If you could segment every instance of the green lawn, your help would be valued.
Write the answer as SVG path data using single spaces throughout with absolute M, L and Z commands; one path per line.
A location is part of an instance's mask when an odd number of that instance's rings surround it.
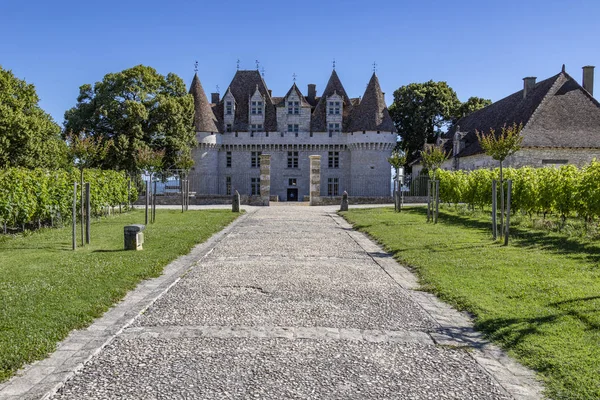
M 72 252 L 70 228 L 56 229 L 47 229 L 14 237 L 0 236 L 0 381 L 5 380 L 24 364 L 44 357 L 55 349 L 56 343 L 65 338 L 71 330 L 87 326 L 144 279 L 159 276 L 166 265 L 179 256 L 188 253 L 194 245 L 204 241 L 230 223 L 237 215 L 228 210 L 190 211 L 183 214 L 179 211 L 157 210 L 156 224 L 147 226 L 143 251 L 123 251 L 123 226 L 144 221 L 143 211 L 136 211 L 92 222 L 92 244 Z
M 515 228 L 510 246 L 506 247 L 492 241 L 490 223 L 485 220 L 462 216 L 450 210 L 440 211 L 439 224 L 426 224 L 426 209 L 417 208 L 394 213 L 393 209 L 379 209 L 356 209 L 341 214 L 359 230 L 366 232 L 381 243 L 403 264 L 413 267 L 420 278 L 423 288 L 434 293 L 457 308 L 470 311 L 476 316 L 476 327 L 526 365 L 539 372 L 545 383 L 547 396 L 556 399 L 600 399 L 600 242 L 570 237 L 561 234 Z

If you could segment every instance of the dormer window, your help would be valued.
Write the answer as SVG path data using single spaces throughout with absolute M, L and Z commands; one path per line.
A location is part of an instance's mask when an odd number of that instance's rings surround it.
M 263 125 L 261 124 L 251 124 L 250 127 L 250 132 L 252 137 L 254 134 L 255 133 L 264 131 L 263 130 Z
M 300 110 L 300 102 L 298 101 L 288 101 L 288 114 L 293 114 L 298 115 Z
M 263 113 L 263 102 L 261 101 L 252 101 L 251 104 L 251 114 L 256 115 L 262 115 Z
M 329 109 L 328 114 L 331 115 L 339 115 L 341 112 L 341 102 L 339 101 L 329 101 Z
M 233 113 L 233 102 L 231 101 L 226 101 L 225 111 L 226 115 L 232 115 Z

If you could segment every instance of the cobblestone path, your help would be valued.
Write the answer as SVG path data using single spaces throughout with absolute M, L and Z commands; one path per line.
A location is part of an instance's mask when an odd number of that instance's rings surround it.
M 467 318 L 436 300 L 433 296 L 419 291 L 414 277 L 362 234 L 356 232 L 329 207 L 271 207 L 258 209 L 245 216 L 202 256 L 184 276 L 166 290 L 140 315 L 130 320 L 123 330 L 114 329 L 111 337 L 96 354 L 85 359 L 76 373 L 70 375 L 66 383 L 55 385 L 52 399 L 323 399 L 485 399 L 540 398 L 538 387 L 530 373 L 483 340 L 472 328 Z

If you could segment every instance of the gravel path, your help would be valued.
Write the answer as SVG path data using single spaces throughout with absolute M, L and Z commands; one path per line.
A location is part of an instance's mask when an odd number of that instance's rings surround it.
M 540 399 L 540 389 L 530 373 L 485 341 L 474 331 L 468 318 L 446 306 L 429 294 L 417 291 L 415 278 L 362 234 L 352 231 L 348 224 L 335 214 L 335 207 L 270 207 L 252 209 L 175 283 L 164 290 L 144 311 L 119 330 L 64 383 L 50 399 L 468 399 Z

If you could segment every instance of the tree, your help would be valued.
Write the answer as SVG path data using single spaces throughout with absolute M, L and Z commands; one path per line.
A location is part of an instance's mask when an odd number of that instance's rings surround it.
M 67 161 L 67 148 L 60 135 L 60 128 L 53 120 L 50 115 L 44 112 L 38 105 L 39 101 L 34 85 L 28 84 L 23 80 L 16 78 L 12 72 L 4 69 L 0 65 L 0 168 L 17 167 L 33 168 L 40 167 L 54 169 L 65 166 Z
M 442 146 L 434 146 L 427 146 L 426 149 L 420 152 L 421 157 L 424 168 L 428 170 L 433 172 L 432 180 L 436 180 L 436 172 L 441 166 L 448 158 L 448 154 L 444 151 Z
M 431 81 L 423 83 L 413 83 L 401 87 L 394 92 L 394 102 L 388 109 L 401 137 L 401 147 L 406 153 L 408 162 L 415 160 L 419 155 L 419 151 L 423 149 L 424 143 L 434 143 L 436 137 L 446 129 L 451 124 L 456 113 L 461 104 L 452 88 L 445 82 L 438 82 Z
M 163 165 L 177 166 L 182 154 L 190 154 L 195 142 L 195 130 L 193 125 L 194 111 L 193 97 L 187 93 L 184 82 L 177 75 L 170 73 L 165 76 L 159 74 L 151 67 L 139 65 L 118 73 L 111 73 L 104 76 L 103 80 L 94 85 L 86 84 L 81 86 L 76 106 L 65 112 L 65 131 L 82 132 L 104 143 L 112 140 L 113 144 L 103 159 L 95 161 L 95 167 L 116 169 L 137 173 L 141 167 L 138 163 L 138 152 L 146 148 L 164 152 Z
M 459 106 L 454 116 L 454 122 L 458 121 L 459 119 L 464 117 L 474 112 L 487 106 L 492 104 L 492 101 L 488 99 L 485 99 L 473 96 Z
M 510 126 L 504 125 L 501 129 L 501 133 L 497 136 L 494 129 L 490 129 L 488 135 L 476 130 L 476 135 L 481 146 L 485 153 L 495 160 L 499 161 L 500 167 L 500 211 L 500 231 L 502 236 L 505 210 L 504 199 L 503 164 L 505 159 L 519 150 L 523 139 L 521 132 L 523 128 L 523 124 L 518 124 L 514 123 Z M 505 245 L 508 245 L 508 235 L 505 238 Z
M 394 169 L 396 176 L 395 178 L 399 177 L 398 176 L 400 167 L 401 167 L 406 164 L 406 155 L 403 151 L 394 150 L 391 155 L 387 160 Z

